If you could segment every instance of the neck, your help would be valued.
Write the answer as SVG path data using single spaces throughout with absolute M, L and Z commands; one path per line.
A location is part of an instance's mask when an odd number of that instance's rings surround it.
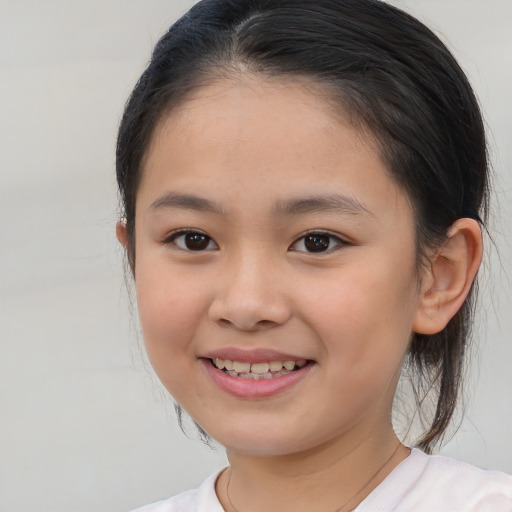
M 231 468 L 218 478 L 217 493 L 225 510 L 229 512 L 260 512 L 274 509 L 278 503 L 280 512 L 304 512 L 314 510 L 320 512 L 345 512 L 353 509 L 374 489 L 378 486 L 395 467 L 408 456 L 409 450 L 400 444 L 391 428 L 385 434 L 378 437 L 370 436 L 355 440 L 347 434 L 343 439 L 336 439 L 312 450 L 278 457 L 254 456 L 227 450 Z

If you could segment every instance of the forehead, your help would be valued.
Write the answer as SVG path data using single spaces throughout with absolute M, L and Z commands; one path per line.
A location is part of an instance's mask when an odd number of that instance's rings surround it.
M 217 78 L 208 84 L 196 89 L 162 118 L 156 129 L 149 152 L 158 138 L 179 131 L 185 136 L 184 127 L 198 137 L 216 136 L 216 143 L 226 144 L 231 140 L 256 144 L 264 141 L 266 146 L 270 148 L 283 143 L 286 136 L 307 138 L 313 142 L 315 133 L 321 134 L 336 125 L 352 128 L 347 116 L 328 88 L 317 82 L 305 78 L 271 77 L 266 75 L 241 74 L 222 79 Z M 278 129 L 287 131 L 281 133 L 281 137 L 274 137 Z M 211 131 L 213 119 L 217 123 Z M 269 126 L 274 126 L 277 130 L 269 130 Z M 372 137 L 366 135 L 369 144 Z
M 303 196 L 307 192 L 322 196 L 333 187 L 348 197 L 365 189 L 367 194 L 376 193 L 385 202 L 398 194 L 403 196 L 394 183 L 376 148 L 374 138 L 364 130 L 356 129 L 326 89 L 320 85 L 306 80 L 285 80 L 265 77 L 241 76 L 236 79 L 219 80 L 198 90 L 184 102 L 165 116 L 155 130 L 144 165 L 140 192 L 152 191 L 190 193 L 190 186 L 207 197 L 215 188 L 218 195 L 227 197 L 227 191 L 236 189 L 239 197 L 245 197 L 249 202 L 264 199 L 278 201 L 283 196 Z M 252 194 L 256 185 L 262 194 Z

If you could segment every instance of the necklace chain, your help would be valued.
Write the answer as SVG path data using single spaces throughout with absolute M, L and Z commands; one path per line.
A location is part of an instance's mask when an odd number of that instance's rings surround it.
M 345 507 L 348 505 L 367 489 L 367 488 L 372 482 L 383 470 L 389 463 L 393 458 L 401 445 L 400 441 L 388 459 L 378 469 L 370 478 L 359 491 L 355 494 L 347 501 L 340 507 L 332 512 L 354 512 L 355 509 L 352 509 L 344 511 Z M 229 487 L 230 487 L 232 472 L 230 467 L 227 485 L 226 489 L 226 493 L 227 499 L 231 508 L 233 512 L 239 512 L 232 502 L 229 492 Z

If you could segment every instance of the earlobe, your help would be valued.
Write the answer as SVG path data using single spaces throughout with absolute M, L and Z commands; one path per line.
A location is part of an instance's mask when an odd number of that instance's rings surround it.
M 118 221 L 116 225 L 116 236 L 120 244 L 126 249 L 127 247 L 127 238 L 126 223 L 122 221 Z
M 449 230 L 447 239 L 435 252 L 432 258 L 430 268 L 425 271 L 422 281 L 417 313 L 413 325 L 413 331 L 422 334 L 434 334 L 443 330 L 462 305 L 470 290 L 477 273 L 482 257 L 482 237 L 479 224 L 473 219 L 463 218 L 456 221 Z

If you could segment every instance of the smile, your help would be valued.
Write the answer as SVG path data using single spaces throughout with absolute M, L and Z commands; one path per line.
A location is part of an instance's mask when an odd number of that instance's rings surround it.
M 232 377 L 236 377 L 249 380 L 257 380 L 270 379 L 283 376 L 291 373 L 303 367 L 307 364 L 306 360 L 292 361 L 294 360 L 282 361 L 254 362 L 253 363 L 247 362 L 234 361 L 227 359 L 215 358 L 210 360 L 214 366 L 228 375 Z
M 296 385 L 304 379 L 317 367 L 316 361 L 297 358 L 269 350 L 263 350 L 243 351 L 235 349 L 228 349 L 199 358 L 210 380 L 221 390 L 237 398 L 247 400 L 269 398 L 273 396 L 277 396 Z

